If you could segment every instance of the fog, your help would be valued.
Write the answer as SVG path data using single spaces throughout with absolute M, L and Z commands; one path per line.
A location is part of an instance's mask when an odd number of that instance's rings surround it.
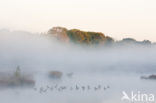
M 122 91 L 128 91 L 126 92 L 135 91 L 140 91 L 144 93 L 156 93 L 155 89 L 156 81 L 152 80 L 143 80 L 139 78 L 142 76 L 147 76 L 152 74 L 156 74 L 156 47 L 120 47 L 106 48 L 102 47 L 92 48 L 83 47 L 76 45 L 65 43 L 58 42 L 55 38 L 49 37 L 45 34 L 33 34 L 28 32 L 22 31 L 11 31 L 4 29 L 0 31 L 0 79 L 3 74 L 11 73 L 15 73 L 17 66 L 21 66 L 20 67 L 22 74 L 28 74 L 32 75 L 35 82 L 34 87 L 28 88 L 18 87 L 16 88 L 8 87 L 0 89 L 0 101 L 4 103 L 114 103 L 114 102 L 118 103 L 125 102 L 121 101 Z M 51 71 L 59 71 L 63 73 L 62 79 L 57 79 L 49 78 L 47 74 Z M 63 91 L 59 91 L 59 86 L 65 86 L 68 88 Z M 83 90 L 82 86 L 88 86 L 92 89 L 88 90 Z M 70 77 L 66 74 L 73 73 L 72 77 Z M 49 86 L 54 86 L 53 90 L 49 89 Z M 100 88 L 97 90 L 94 89 L 100 85 Z M 76 86 L 82 89 L 76 90 Z M 41 88 L 45 89 L 42 92 Z

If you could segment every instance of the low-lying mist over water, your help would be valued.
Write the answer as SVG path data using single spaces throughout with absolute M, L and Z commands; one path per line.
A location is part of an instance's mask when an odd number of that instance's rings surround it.
M 0 30 L 0 101 L 3 103 L 115 103 L 130 103 L 127 101 L 121 101 L 122 93 L 124 91 L 129 94 L 133 91 L 137 94 L 139 90 L 142 93 L 152 94 L 156 95 L 155 84 L 156 86 L 156 79 L 144 79 L 140 77 L 145 76 L 147 77 L 153 74 L 154 76 L 156 73 L 156 50 L 155 46 L 140 47 L 136 46 L 136 47 L 128 45 L 123 47 L 118 46 L 109 48 L 110 47 L 93 47 L 93 48 L 84 46 L 66 43 L 57 41 L 55 38 L 51 37 L 46 34 L 34 34 L 27 32 L 22 31 L 18 31 Z M 3 87 L 5 83 L 5 88 Z

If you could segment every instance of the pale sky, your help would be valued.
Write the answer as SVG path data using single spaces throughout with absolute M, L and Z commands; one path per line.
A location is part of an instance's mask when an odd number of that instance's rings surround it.
M 69 29 L 75 28 L 88 31 L 95 31 L 102 32 L 106 35 L 112 36 L 114 38 L 118 40 L 126 37 L 130 37 L 134 38 L 138 40 L 148 39 L 152 41 L 156 42 L 156 0 L 0 0 L 0 28 L 7 28 L 11 30 L 23 30 L 33 32 L 45 32 L 52 27 L 57 26 L 61 26 L 65 27 Z

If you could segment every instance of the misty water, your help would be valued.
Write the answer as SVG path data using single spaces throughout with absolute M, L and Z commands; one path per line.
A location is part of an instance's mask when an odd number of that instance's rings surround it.
M 152 47 L 135 47 L 127 48 L 129 47 L 115 48 L 93 48 L 95 49 L 80 47 L 76 45 L 72 45 L 58 42 L 52 38 L 42 34 L 34 34 L 27 32 L 20 31 L 16 31 L 0 30 L 0 73 L 11 73 L 15 72 L 18 65 L 20 66 L 21 72 L 33 75 L 33 79 L 35 80 L 35 86 L 30 88 L 17 87 L 11 88 L 13 87 L 0 88 L 0 101 L 3 103 L 122 103 L 120 102 L 127 103 L 120 100 L 123 95 L 121 91 L 125 91 L 129 94 L 131 91 L 151 94 L 149 93 L 156 94 L 155 85 L 156 87 L 156 80 L 144 80 L 139 78 L 142 76 L 147 76 L 152 74 L 156 74 L 156 48 Z M 48 73 L 54 70 L 61 71 L 63 74 L 62 78 L 58 80 L 54 80 L 48 77 Z M 61 86 L 65 86 L 68 88 L 66 90 L 60 91 L 59 88 Z M 72 77 L 67 76 L 68 73 L 73 73 Z M 94 89 L 99 86 L 100 84 L 100 89 Z M 77 85 L 80 89 L 75 89 Z M 52 91 L 49 87 L 54 87 Z M 90 89 L 87 88 L 89 85 Z M 43 89 L 43 91 L 40 90 Z

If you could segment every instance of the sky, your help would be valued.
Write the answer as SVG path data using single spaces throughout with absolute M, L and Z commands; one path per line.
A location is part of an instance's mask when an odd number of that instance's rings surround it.
M 0 0 L 0 29 L 4 29 L 4 28 L 12 30 L 21 30 L 38 33 L 47 32 L 51 28 L 55 26 L 62 26 L 71 29 L 75 28 L 87 31 L 93 31 L 102 32 L 106 35 L 110 36 L 117 40 L 124 38 L 129 37 L 135 38 L 137 40 L 141 40 L 148 39 L 156 43 L 156 1 L 154 0 Z

